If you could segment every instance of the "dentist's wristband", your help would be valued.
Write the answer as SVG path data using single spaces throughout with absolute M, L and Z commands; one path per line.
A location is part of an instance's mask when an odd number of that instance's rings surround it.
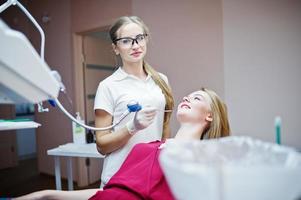
M 126 127 L 130 135 L 133 135 L 137 133 L 138 131 L 138 129 L 137 131 L 134 125 L 133 121 L 129 121 L 126 125 Z

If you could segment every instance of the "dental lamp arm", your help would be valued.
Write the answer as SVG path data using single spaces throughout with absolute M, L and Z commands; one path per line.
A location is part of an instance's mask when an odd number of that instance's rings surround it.
M 21 9 L 34 25 L 38 30 L 41 36 L 41 40 L 40 55 L 42 60 L 45 61 L 44 57 L 45 43 L 45 35 L 42 28 L 40 26 L 37 22 L 24 6 L 19 2 L 16 0 L 8 0 L 8 1 L 4 3 L 4 4 L 0 6 L 0 13 L 1 13 L 5 10 L 12 5 L 16 5 Z M 50 110 L 47 108 L 43 108 L 42 102 L 41 102 L 39 103 L 38 104 L 38 111 L 41 112 L 47 112 Z
M 0 6 L 0 13 L 1 13 L 5 10 L 12 5 L 17 5 L 24 13 L 30 20 L 38 30 L 41 36 L 41 40 L 40 55 L 43 61 L 44 61 L 44 57 L 45 41 L 45 35 L 42 29 L 35 19 L 33 17 L 23 5 L 17 0 L 7 0 L 4 4 Z
M 5 10 L 12 5 L 15 5 L 16 4 L 16 0 L 8 0 L 8 1 L 1 5 L 0 8 L 0 13 L 1 13 Z
M 15 0 L 17 5 L 25 14 L 31 21 L 36 27 L 38 30 L 41 36 L 41 40 L 40 55 L 43 61 L 45 61 L 44 57 L 45 43 L 45 36 L 44 32 L 40 26 L 37 22 L 33 17 L 21 3 L 16 0 Z
M 45 61 L 44 55 L 45 47 L 45 35 L 43 30 L 37 22 L 27 10 L 21 3 L 16 0 L 10 0 L 16 2 L 17 5 L 25 14 L 35 26 L 38 30 L 41 36 L 41 40 L 40 55 L 42 60 Z M 48 112 L 49 110 L 48 108 L 44 108 L 42 102 L 41 102 L 39 103 L 38 104 L 38 111 L 41 112 Z

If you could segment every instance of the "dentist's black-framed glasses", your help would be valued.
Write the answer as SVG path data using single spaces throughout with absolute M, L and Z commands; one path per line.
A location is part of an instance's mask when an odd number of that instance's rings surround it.
M 131 48 L 134 44 L 136 41 L 136 45 L 137 44 L 141 46 L 145 46 L 146 42 L 146 40 L 147 34 L 140 34 L 135 37 L 136 38 L 126 37 L 119 38 L 113 41 L 116 45 L 118 41 L 118 45 L 123 48 Z

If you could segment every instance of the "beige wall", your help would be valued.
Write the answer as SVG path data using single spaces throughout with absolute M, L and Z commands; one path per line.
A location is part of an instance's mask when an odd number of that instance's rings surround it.
M 132 6 L 131 0 L 101 0 L 72 0 L 71 6 L 72 8 L 72 32 L 78 32 L 87 31 L 93 29 L 97 29 L 101 27 L 110 25 L 117 17 L 125 15 L 131 15 L 131 4 Z
M 133 0 L 133 14 L 141 17 L 148 26 L 151 33 L 151 41 L 148 47 L 147 61 L 157 70 L 167 75 L 170 83 L 172 87 L 175 99 L 177 105 L 183 96 L 203 86 L 214 89 L 223 97 L 224 95 L 223 49 L 222 34 L 222 5 L 220 0 L 190 0 L 184 1 L 176 0 L 153 1 L 141 0 Z M 173 113 L 172 128 L 174 135 L 178 126 Z
M 283 143 L 301 149 L 301 136 L 300 132 L 301 128 L 300 118 L 301 108 L 300 104 L 301 100 L 301 85 L 300 81 L 301 71 L 301 58 L 300 54 L 301 50 L 301 1 L 295 0 L 242 0 L 223 0 L 224 10 L 224 44 L 225 60 L 224 64 L 225 70 L 225 94 L 228 104 L 233 133 L 236 135 L 248 135 L 270 141 L 274 142 L 274 117 L 279 114 L 282 118 L 283 124 L 282 135 Z

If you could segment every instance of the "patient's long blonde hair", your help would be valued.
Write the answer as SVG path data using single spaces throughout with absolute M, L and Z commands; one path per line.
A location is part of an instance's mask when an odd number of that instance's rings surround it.
M 200 89 L 209 95 L 210 100 L 210 106 L 213 120 L 210 123 L 208 127 L 204 133 L 202 134 L 201 139 L 206 138 L 218 138 L 228 136 L 230 135 L 230 127 L 228 119 L 227 110 L 226 105 L 214 91 L 204 88 Z
M 161 89 L 163 94 L 164 94 L 166 102 L 165 109 L 168 110 L 173 110 L 174 104 L 174 100 L 173 98 L 171 89 L 168 84 L 164 81 L 156 70 L 150 66 L 147 62 L 143 61 L 143 67 L 146 73 L 150 75 L 154 81 Z M 109 32 L 110 34 L 111 41 L 116 45 L 117 33 L 118 30 L 123 26 L 130 23 L 134 23 L 143 28 L 144 34 L 150 35 L 149 29 L 148 28 L 140 18 L 136 16 L 125 16 L 118 18 L 116 22 L 112 25 Z M 168 129 L 171 115 L 171 113 L 165 113 L 164 117 L 163 128 L 163 138 Z

